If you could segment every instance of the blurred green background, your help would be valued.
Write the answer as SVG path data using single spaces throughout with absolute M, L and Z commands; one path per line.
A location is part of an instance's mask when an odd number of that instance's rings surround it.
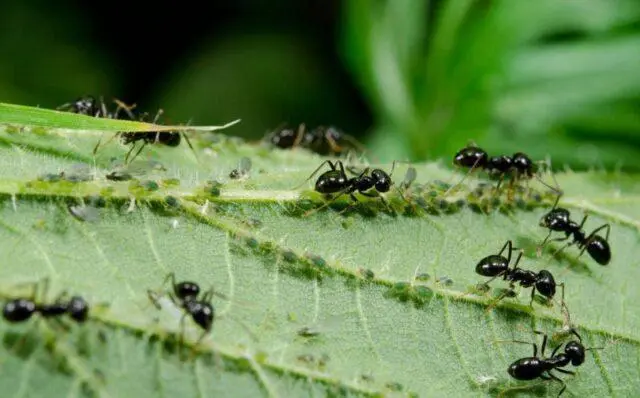
M 299 1 L 233 0 L 203 3 L 187 0 L 166 5 L 139 1 L 105 2 L 30 0 L 4 0 L 0 5 L 0 49 L 4 59 L 0 65 L 0 101 L 52 108 L 86 94 L 116 97 L 150 111 L 163 107 L 169 121 L 216 125 L 241 117 L 242 123 L 227 132 L 255 140 L 282 123 L 333 124 L 361 140 L 378 160 L 444 158 L 448 165 L 454 152 L 472 139 L 492 154 L 525 151 L 538 160 L 550 155 L 556 167 L 640 170 L 640 0 L 393 0 Z

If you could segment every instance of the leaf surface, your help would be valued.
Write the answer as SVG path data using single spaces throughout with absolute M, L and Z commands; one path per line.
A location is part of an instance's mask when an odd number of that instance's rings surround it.
M 534 341 L 533 329 L 557 334 L 565 323 L 558 303 L 528 306 L 530 289 L 519 289 L 518 298 L 505 298 L 494 310 L 486 310 L 507 283 L 496 279 L 488 293 L 478 292 L 474 286 L 487 280 L 473 272 L 479 259 L 498 252 L 508 238 L 526 251 L 520 267 L 534 270 L 547 269 L 566 286 L 566 304 L 586 346 L 605 348 L 589 352 L 576 377 L 566 377 L 569 393 L 588 396 L 636 396 L 640 394 L 638 355 L 640 320 L 636 304 L 640 299 L 635 283 L 640 277 L 638 234 L 640 223 L 638 176 L 597 172 L 560 174 L 556 176 L 565 194 L 561 202 L 578 222 L 588 212 L 587 233 L 605 222 L 611 225 L 612 262 L 604 268 L 572 246 L 554 259 L 547 249 L 540 258 L 534 253 L 547 232 L 537 224 L 553 202 L 546 193 L 539 202 L 517 191 L 514 199 L 475 198 L 466 194 L 478 182 L 474 175 L 446 197 L 436 180 L 453 183 L 463 176 L 435 163 L 415 165 L 419 176 L 410 193 L 415 211 L 393 191 L 387 196 L 388 208 L 377 199 L 359 198 L 362 202 L 348 210 L 348 198 L 340 198 L 332 206 L 303 215 L 323 202 L 312 190 L 314 179 L 302 184 L 324 159 L 303 150 L 272 150 L 261 144 L 247 144 L 221 135 L 192 134 L 196 155 L 185 145 L 173 149 L 149 145 L 127 171 L 134 179 L 116 182 L 105 179 L 127 150 L 115 141 L 105 146 L 94 159 L 89 155 L 101 133 L 42 132 L 4 128 L 0 133 L 0 194 L 1 296 L 7 299 L 31 294 L 31 283 L 49 277 L 48 303 L 63 291 L 84 296 L 92 307 L 89 322 L 81 326 L 69 322 L 68 331 L 55 322 L 0 323 L 2 336 L 0 389 L 8 395 L 136 397 L 143 396 L 372 396 L 494 396 L 506 390 L 506 396 L 556 396 L 560 383 L 516 382 L 505 371 L 514 360 L 531 355 L 531 347 L 500 340 Z M 188 318 L 183 329 L 187 348 L 176 346 L 181 330 L 182 312 L 165 296 L 158 311 L 148 299 L 148 289 L 160 293 L 164 277 L 172 271 L 178 280 L 196 280 L 204 291 L 212 286 L 228 299 L 213 296 L 216 318 L 212 332 L 196 345 L 202 331 Z M 228 176 L 244 156 L 253 163 L 246 177 L 235 180 Z M 398 184 L 407 165 L 399 165 L 392 176 Z M 538 183 L 530 184 L 534 192 L 543 192 Z

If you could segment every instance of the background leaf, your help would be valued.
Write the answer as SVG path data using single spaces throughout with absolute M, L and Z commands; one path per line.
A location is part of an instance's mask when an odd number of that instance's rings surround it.
M 462 177 L 436 164 L 417 164 L 418 181 L 411 196 L 418 209 L 414 214 L 394 192 L 388 196 L 394 215 L 377 200 L 364 200 L 354 211 L 337 214 L 347 200 L 303 218 L 301 214 L 320 198 L 305 189 L 295 189 L 324 159 L 301 150 L 279 151 L 217 135 L 193 135 L 198 158 L 187 147 L 165 148 L 150 145 L 130 168 L 135 178 L 121 183 L 104 179 L 126 149 L 114 143 L 104 148 L 93 162 L 78 165 L 74 159 L 88 156 L 100 133 L 35 135 L 27 129 L 1 132 L 0 189 L 4 198 L 0 207 L 1 295 L 6 298 L 29 294 L 28 282 L 51 278 L 50 301 L 62 290 L 82 295 L 93 305 L 89 323 L 63 330 L 53 322 L 31 322 L 22 326 L 0 321 L 3 337 L 0 388 L 8 394 L 135 397 L 146 394 L 192 396 L 196 395 L 271 396 L 350 395 L 493 396 L 510 387 L 519 396 L 556 396 L 558 384 L 514 382 L 505 371 L 512 361 L 530 355 L 531 348 L 515 344 L 497 344 L 496 340 L 533 340 L 532 329 L 558 333 L 564 324 L 557 304 L 528 306 L 529 290 L 522 288 L 518 299 L 505 299 L 495 311 L 485 311 L 504 283 L 495 280 L 488 295 L 472 293 L 472 288 L 484 279 L 473 272 L 478 259 L 498 251 L 508 238 L 527 251 L 521 266 L 535 270 L 546 268 L 566 285 L 566 299 L 574 321 L 587 346 L 601 346 L 605 349 L 591 352 L 575 378 L 567 378 L 568 392 L 591 396 L 637 396 L 640 390 L 637 362 L 640 319 L 633 303 L 638 302 L 638 230 L 640 226 L 637 176 L 599 172 L 558 174 L 557 178 L 566 195 L 561 202 L 577 220 L 588 211 L 587 231 L 610 222 L 613 258 L 609 266 L 601 267 L 585 255 L 576 260 L 575 246 L 556 259 L 535 256 L 535 247 L 546 234 L 537 224 L 553 199 L 545 194 L 540 204 L 531 197 L 499 198 L 498 203 L 465 195 L 476 182 L 472 177 L 460 192 L 444 198 L 435 180 L 454 182 Z M 225 294 L 230 300 L 214 299 L 218 317 L 211 333 L 188 359 L 181 359 L 175 341 L 182 313 L 165 300 L 159 312 L 148 301 L 147 289 L 159 289 L 165 275 L 172 270 L 179 280 L 192 280 Z M 253 164 L 247 179 L 231 180 L 228 175 L 247 156 Z M 191 347 L 201 332 L 188 320 L 185 337 Z M 83 205 L 93 209 L 96 218 L 76 216 Z M 318 336 L 300 336 L 300 330 L 319 330 Z M 393 173 L 397 184 L 406 169 L 405 165 Z M 473 211 L 474 205 L 489 206 L 489 212 Z M 75 153 L 77 157 L 61 156 L 57 153 Z M 459 199 L 470 206 L 456 207 Z

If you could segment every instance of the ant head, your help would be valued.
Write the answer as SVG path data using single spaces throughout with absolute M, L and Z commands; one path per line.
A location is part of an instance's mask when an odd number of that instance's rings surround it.
M 481 168 L 485 166 L 488 160 L 488 154 L 482 149 L 478 147 L 474 146 L 469 146 L 462 149 L 455 154 L 453 163 L 457 166 L 467 168 Z
M 549 212 L 541 218 L 539 225 L 546 228 L 556 231 L 562 231 L 566 229 L 570 222 L 570 213 L 567 209 L 561 208 L 554 208 Z
M 389 175 L 384 171 L 380 169 L 372 169 L 371 175 L 375 183 L 375 189 L 379 192 L 388 192 L 392 184 L 392 181 Z
M 534 164 L 530 158 L 525 154 L 521 152 L 516 152 L 512 157 L 513 165 L 520 173 L 528 175 L 533 175 L 533 170 Z
M 190 282 L 186 281 L 188 282 L 183 282 L 179 283 L 174 286 L 174 293 L 178 299 L 182 300 L 186 300 L 190 298 L 193 299 L 198 296 L 200 292 L 200 288 L 198 284 L 194 282 Z
M 272 134 L 270 138 L 270 143 L 280 148 L 285 149 L 293 147 L 296 140 L 297 136 L 296 132 L 291 128 L 287 128 L 286 124 L 281 124 Z
M 565 347 L 565 353 L 571 360 L 572 366 L 578 366 L 585 362 L 585 348 L 580 342 L 576 341 L 572 341 L 567 343 Z
M 198 324 L 203 330 L 207 331 L 211 330 L 213 324 L 215 312 L 214 308 L 211 304 L 206 302 L 192 301 L 188 301 L 185 306 L 188 313 L 191 314 L 192 318 L 196 324 Z
M 92 96 L 85 96 L 77 99 L 73 104 L 73 108 L 76 113 L 88 115 L 93 115 L 95 109 L 96 99 Z
M 556 283 L 553 276 L 549 271 L 545 270 L 541 270 L 537 275 L 535 286 L 537 291 L 542 295 L 550 299 L 553 298 L 556 292 Z
M 78 322 L 85 322 L 88 316 L 89 306 L 87 302 L 81 297 L 77 296 L 73 296 L 70 300 L 68 304 L 68 312 L 71 318 Z

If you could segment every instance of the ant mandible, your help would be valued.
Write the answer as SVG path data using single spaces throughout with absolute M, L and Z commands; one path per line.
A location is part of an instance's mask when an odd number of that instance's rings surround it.
M 577 337 L 578 341 L 572 340 L 564 345 L 564 352 L 557 354 L 563 345 L 561 344 L 554 349 L 550 357 L 544 357 L 548 336 L 538 331 L 534 331 L 534 333 L 544 335 L 541 352 L 541 357 L 538 357 L 538 347 L 536 343 L 514 340 L 513 342 L 524 344 L 531 344 L 533 347 L 533 356 L 522 358 L 514 362 L 509 366 L 508 371 L 509 375 L 518 380 L 531 380 L 539 378 L 558 381 L 563 386 L 557 396 L 560 397 L 566 388 L 566 383 L 551 372 L 555 370 L 564 374 L 575 375 L 573 371 L 566 370 L 561 368 L 566 367 L 569 363 L 576 367 L 582 365 L 585 360 L 585 354 L 587 350 L 601 349 L 596 347 L 588 348 L 583 347 L 581 336 L 572 328 L 571 333 Z
M 183 309 L 185 312 L 180 321 L 180 346 L 184 340 L 184 321 L 187 315 L 191 316 L 194 322 L 204 331 L 196 343 L 197 346 L 211 330 L 213 325 L 215 314 L 215 310 L 211 302 L 212 298 L 214 294 L 221 295 L 214 292 L 213 288 L 208 291 L 199 299 L 200 289 L 199 284 L 187 280 L 176 284 L 175 275 L 173 272 L 167 275 L 163 283 L 164 284 L 171 280 L 172 291 L 168 295 L 172 302 L 177 306 Z M 155 291 L 148 290 L 148 297 L 157 308 L 161 309 L 158 299 L 158 295 Z
M 67 295 L 64 291 L 52 304 L 39 304 L 35 302 L 37 291 L 37 284 L 34 284 L 34 290 L 30 298 L 20 298 L 11 300 L 6 303 L 3 308 L 3 316 L 5 320 L 14 323 L 23 322 L 31 318 L 34 314 L 38 313 L 45 318 L 59 317 L 66 314 L 76 322 L 81 323 L 85 322 L 88 317 L 89 307 L 88 303 L 81 296 L 73 296 L 67 301 L 63 301 L 63 297 Z M 48 289 L 48 280 L 45 280 L 45 286 L 43 296 L 45 296 Z
M 571 238 L 574 239 L 556 252 L 557 254 L 570 245 L 577 244 L 581 250 L 578 256 L 579 258 L 586 250 L 593 259 L 601 265 L 607 265 L 611 259 L 611 250 L 608 242 L 610 231 L 610 224 L 604 224 L 594 230 L 588 235 L 583 231 L 583 227 L 589 215 L 585 215 L 579 225 L 570 219 L 570 213 L 567 209 L 557 207 L 560 197 L 558 197 L 551 211 L 544 215 L 541 219 L 540 226 L 548 228 L 549 232 L 540 246 L 541 249 L 548 241 L 564 241 Z M 549 239 L 553 231 L 565 232 L 565 237 Z M 606 234 L 604 238 L 597 233 L 606 228 Z
M 520 251 L 512 269 L 509 268 L 511 260 L 512 251 L 517 250 L 513 248 L 511 240 L 508 240 L 497 255 L 490 255 L 480 260 L 475 269 L 477 274 L 492 278 L 483 284 L 486 286 L 495 279 L 502 276 L 505 281 L 509 281 L 510 285 L 510 291 L 512 292 L 515 283 L 519 283 L 522 287 L 527 288 L 532 287 L 530 306 L 532 306 L 536 291 L 549 300 L 555 296 L 557 286 L 561 286 L 564 292 L 564 283 L 556 284 L 553 276 L 548 270 L 542 270 L 537 273 L 529 270 L 524 270 L 517 267 L 524 252 Z M 506 258 L 501 254 L 507 249 L 509 251 Z M 496 301 L 500 300 L 506 296 L 506 293 L 499 297 Z

